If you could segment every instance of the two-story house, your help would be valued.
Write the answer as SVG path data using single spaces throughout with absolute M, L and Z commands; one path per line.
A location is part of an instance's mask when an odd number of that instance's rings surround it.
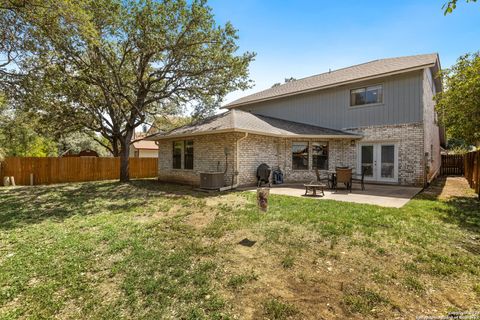
M 159 145 L 159 180 L 199 185 L 199 172 L 223 172 L 225 185 L 247 185 L 256 183 L 256 168 L 263 162 L 284 172 L 285 181 L 308 181 L 315 178 L 315 168 L 324 173 L 338 166 L 348 166 L 354 168 L 357 174 L 364 170 L 366 180 L 407 185 L 424 185 L 439 172 L 441 135 L 435 111 L 433 96 L 442 89 L 440 81 L 435 76 L 441 66 L 437 53 L 377 60 L 293 81 L 241 98 L 225 106 L 228 111 L 193 124 L 151 137 Z

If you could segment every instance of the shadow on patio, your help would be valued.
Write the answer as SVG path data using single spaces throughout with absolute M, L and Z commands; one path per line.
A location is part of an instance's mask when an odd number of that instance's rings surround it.
M 337 191 L 325 188 L 324 192 L 324 196 L 311 197 L 313 199 L 325 199 L 348 202 L 367 204 L 377 205 L 385 207 L 394 207 L 399 208 L 406 204 L 413 197 L 422 190 L 422 188 L 406 186 L 393 185 L 365 184 L 365 190 L 362 191 L 359 184 L 354 184 L 351 193 L 344 188 L 339 187 Z M 292 184 L 273 185 L 269 192 L 272 194 L 285 195 L 301 197 L 309 197 L 304 195 L 305 193 L 305 188 L 303 183 Z M 256 191 L 256 188 L 245 188 L 249 191 Z

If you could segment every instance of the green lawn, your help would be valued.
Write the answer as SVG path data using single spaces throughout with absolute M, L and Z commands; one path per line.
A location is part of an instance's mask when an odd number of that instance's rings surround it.
M 467 194 L 438 201 L 433 193 L 422 193 L 401 209 L 272 195 L 268 213 L 258 213 L 253 193 L 208 194 L 198 193 L 185 187 L 161 184 L 155 181 L 135 181 L 129 184 L 105 182 L 36 187 L 0 188 L 0 318 L 56 318 L 223 319 L 319 319 L 412 318 L 423 315 L 445 315 L 448 311 L 473 310 L 480 305 L 480 203 Z M 245 247 L 238 244 L 244 237 L 258 242 L 253 247 Z

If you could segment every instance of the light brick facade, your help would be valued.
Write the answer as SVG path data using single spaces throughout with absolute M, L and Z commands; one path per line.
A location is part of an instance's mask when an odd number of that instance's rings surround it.
M 337 166 L 345 166 L 357 168 L 358 143 L 370 142 L 374 143 L 383 142 L 395 143 L 398 149 L 398 183 L 406 185 L 423 185 L 425 177 L 424 138 L 423 123 L 412 124 L 350 128 L 345 131 L 362 134 L 363 138 L 359 140 L 339 139 L 294 139 L 233 132 L 229 133 L 200 135 L 178 139 L 159 140 L 159 180 L 164 181 L 199 185 L 199 172 L 225 172 L 224 185 L 236 184 L 245 185 L 253 185 L 256 181 L 256 169 L 262 163 L 266 163 L 273 168 L 279 167 L 282 171 L 286 182 L 312 181 L 316 179 L 315 172 L 312 168 L 312 142 L 327 141 L 329 150 L 328 163 L 329 170 L 333 170 Z M 194 170 L 173 169 L 173 142 L 181 140 L 194 140 Z M 293 141 L 309 142 L 309 170 L 292 170 L 292 145 Z M 321 175 L 326 175 L 326 170 L 321 170 Z M 238 170 L 238 175 L 233 174 Z M 238 164 L 236 163 L 238 152 Z M 227 158 L 224 151 L 228 153 Z
M 382 126 L 376 126 L 346 129 L 346 131 L 361 133 L 364 137 L 358 142 L 363 143 L 369 142 L 376 143 L 386 142 L 391 143 L 395 143 L 398 149 L 398 183 L 405 185 L 415 185 L 420 186 L 424 184 L 425 171 L 424 146 L 424 128 L 422 123 Z M 357 150 L 356 154 L 360 153 Z
M 243 134 L 229 133 L 227 134 L 214 134 L 164 140 L 159 140 L 159 156 L 158 177 L 159 181 L 180 183 L 194 185 L 199 185 L 200 181 L 199 176 L 199 172 L 226 172 L 224 181 L 226 186 L 231 184 L 231 180 L 234 170 L 236 151 L 236 139 Z M 185 140 L 193 140 L 194 152 L 194 165 L 193 170 L 184 169 L 173 169 L 173 141 L 183 141 Z M 184 159 L 182 156 L 182 168 L 184 164 Z

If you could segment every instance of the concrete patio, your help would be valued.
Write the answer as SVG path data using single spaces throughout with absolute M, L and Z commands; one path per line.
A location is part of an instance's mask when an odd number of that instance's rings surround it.
M 365 184 L 365 190 L 362 191 L 359 184 L 354 184 L 351 193 L 344 189 L 340 188 L 336 191 L 325 188 L 325 196 L 305 196 L 305 188 L 302 182 L 297 184 L 271 185 L 270 194 L 287 195 L 321 200 L 322 199 L 326 199 L 340 201 L 376 205 L 386 207 L 392 207 L 399 208 L 406 204 L 409 200 L 422 190 L 422 188 L 406 186 L 373 184 Z M 256 191 L 256 188 L 249 188 L 248 191 Z

